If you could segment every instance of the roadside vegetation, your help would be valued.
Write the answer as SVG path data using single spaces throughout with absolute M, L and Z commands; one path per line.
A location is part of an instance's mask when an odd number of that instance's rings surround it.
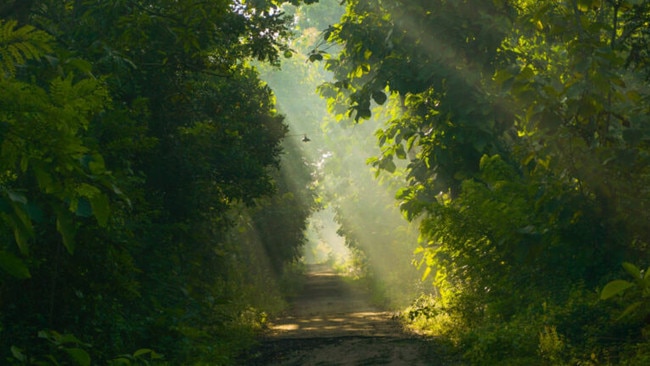
M 289 128 L 277 111 L 271 90 L 261 82 L 251 60 L 277 65 L 285 53 L 290 24 L 277 10 L 283 2 L 165 1 L 89 1 L 11 0 L 0 3 L 0 252 L 0 363 L 18 365 L 228 364 L 251 344 L 267 318 L 284 307 L 284 269 L 300 257 L 307 218 L 315 207 L 310 167 L 281 157 L 300 154 L 290 138 L 283 142 Z
M 357 124 L 366 124 L 383 115 L 388 117 L 374 132 L 380 151 L 368 162 L 379 171 L 403 176 L 396 197 L 404 217 L 420 226 L 417 259 L 423 277 L 435 286 L 434 294 L 422 296 L 403 314 L 415 327 L 452 338 L 467 364 L 582 364 L 640 365 L 649 362 L 648 252 L 649 156 L 647 27 L 650 5 L 647 1 L 406 1 L 346 1 L 346 15 L 322 32 L 322 42 L 315 45 L 309 58 L 324 65 L 335 77 L 318 88 L 329 101 L 330 110 L 342 120 L 350 118 Z M 335 43 L 338 53 L 328 52 Z
M 396 311 L 417 332 L 446 339 L 464 364 L 490 365 L 650 365 L 650 57 L 650 0 L 465 0 L 328 0 L 278 1 L 8 0 L 0 4 L 0 239 L 0 362 L 16 365 L 231 364 L 252 345 L 267 320 L 284 309 L 287 299 L 298 293 L 305 260 L 315 260 L 323 247 L 340 239 L 346 250 L 331 251 L 330 262 L 367 284 L 376 303 Z

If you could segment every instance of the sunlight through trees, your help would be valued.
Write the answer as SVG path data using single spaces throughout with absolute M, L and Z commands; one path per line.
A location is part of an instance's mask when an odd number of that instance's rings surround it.
M 650 362 L 649 249 L 650 175 L 649 0 L 350 0 L 129 1 L 9 0 L 0 3 L 0 270 L 0 358 L 12 364 L 234 364 L 298 289 L 305 262 L 327 262 L 372 292 L 375 304 L 399 312 L 409 326 L 448 340 L 468 364 L 525 364 L 638 365 Z

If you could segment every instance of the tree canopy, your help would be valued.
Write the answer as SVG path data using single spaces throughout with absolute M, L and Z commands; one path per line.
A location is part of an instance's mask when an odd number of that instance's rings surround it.
M 83 365 L 125 361 L 119 355 L 129 353 L 127 359 L 156 358 L 162 352 L 168 361 L 185 365 L 209 359 L 226 364 L 251 338 L 245 335 L 265 318 L 264 308 L 281 307 L 273 280 L 279 278 L 284 265 L 295 260 L 304 241 L 302 230 L 314 202 L 306 184 L 288 194 L 286 179 L 278 173 L 287 127 L 275 107 L 274 96 L 250 64 L 252 60 L 278 65 L 283 55 L 288 55 L 289 20 L 281 10 L 283 1 L 33 1 L 4 1 L 0 7 L 0 177 L 1 247 L 0 357 L 25 365 L 51 359 Z M 259 230 L 277 224 L 284 241 L 273 241 L 272 236 L 256 236 L 273 256 L 273 268 L 264 266 L 254 253 L 250 222 Z M 302 179 L 310 180 L 307 167 L 302 166 Z M 281 218 L 268 213 L 281 209 Z
M 600 337 L 638 339 L 647 311 L 637 312 L 624 336 L 616 325 L 586 329 L 602 320 L 609 304 L 597 303 L 578 320 L 573 318 L 608 281 L 622 274 L 621 262 L 630 261 L 646 266 L 649 258 L 647 237 L 648 121 L 647 48 L 648 1 L 389 1 L 349 1 L 342 21 L 323 30 L 323 42 L 312 49 L 312 61 L 323 60 L 335 79 L 320 86 L 320 93 L 330 100 L 331 111 L 361 123 L 372 115 L 373 106 L 380 105 L 394 117 L 375 133 L 382 152 L 371 162 L 376 168 L 395 172 L 397 159 L 408 163 L 406 180 L 396 196 L 407 219 L 419 219 L 422 241 L 419 253 L 443 295 L 440 305 L 462 322 L 460 338 L 467 342 L 469 361 L 494 362 L 507 357 L 529 359 L 536 342 L 515 344 L 495 353 L 489 349 L 502 337 L 513 338 L 516 334 L 488 329 L 494 323 L 506 323 L 517 332 L 539 339 L 541 324 L 552 325 L 573 346 Z M 341 53 L 329 55 L 324 49 L 329 42 L 341 46 Z M 525 317 L 538 319 L 540 323 L 521 324 Z M 475 337 L 493 337 L 493 344 Z
M 315 0 L 161 0 L 8 0 L 0 4 L 0 238 L 0 357 L 12 363 L 133 364 L 158 360 L 180 364 L 233 363 L 271 311 L 282 308 L 279 280 L 302 253 L 308 216 L 321 205 L 330 205 L 348 246 L 392 277 L 384 286 L 412 290 L 422 277 L 434 283 L 437 298 L 416 302 L 407 316 L 436 321 L 471 364 L 645 364 L 648 358 L 649 218 L 650 195 L 649 48 L 650 1 L 642 0 L 389 0 L 348 0 L 311 7 Z M 322 134 L 325 144 L 341 148 L 308 157 L 291 141 L 288 123 L 280 112 L 301 117 Z M 333 116 L 325 116 L 310 94 L 322 78 L 328 80 L 317 87 Z M 372 143 L 376 148 L 366 167 L 348 157 L 368 152 Z M 412 276 L 406 269 L 414 249 L 422 276 Z M 366 174 L 373 168 L 383 186 L 375 185 Z M 395 192 L 397 207 L 386 196 L 386 188 Z M 284 74 L 268 71 L 283 64 Z M 311 68 L 315 62 L 330 74 Z M 282 104 L 297 94 L 294 105 Z M 419 227 L 419 239 L 410 228 Z

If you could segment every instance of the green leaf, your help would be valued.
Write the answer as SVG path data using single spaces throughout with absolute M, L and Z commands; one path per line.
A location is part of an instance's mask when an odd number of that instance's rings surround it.
M 427 280 L 426 279 L 430 274 L 432 270 L 432 268 L 430 267 L 426 267 L 423 274 L 421 278 L 421 281 Z
M 601 292 L 600 300 L 605 300 L 617 295 L 634 286 L 634 284 L 628 281 L 622 280 L 615 280 L 610 282 L 605 286 Z
M 407 198 L 411 195 L 412 191 L 413 190 L 409 187 L 403 187 L 399 189 L 398 189 L 395 195 L 395 199 L 402 200 Z
M 374 91 L 371 96 L 374 101 L 379 105 L 383 105 L 386 102 L 387 98 L 386 94 L 382 91 Z
M 22 260 L 11 253 L 4 251 L 0 251 L 0 267 L 6 272 L 12 276 L 16 278 L 22 279 L 31 278 L 31 275 L 27 266 Z
M 77 365 L 82 366 L 89 366 L 91 363 L 91 359 L 89 354 L 84 350 L 80 348 L 65 348 L 66 353 L 67 352 Z
M 12 355 L 15 359 L 24 363 L 28 362 L 27 361 L 27 358 L 23 352 L 23 350 L 15 346 L 11 346 L 10 350 L 11 350 Z
M 39 187 L 46 193 L 51 193 L 55 190 L 56 186 L 53 182 L 51 175 L 46 170 L 39 167 L 34 167 L 33 171 L 38 183 Z
M 135 357 L 139 357 L 145 354 L 150 353 L 153 351 L 150 349 L 142 348 L 144 349 L 139 349 L 133 353 L 134 358 Z
M 617 318 L 617 320 L 620 320 L 629 315 L 642 305 L 642 302 L 640 301 L 636 301 L 638 302 L 633 303 L 627 307 L 626 308 Z
M 404 149 L 403 145 L 399 144 L 401 145 L 397 145 L 395 152 L 396 156 L 400 159 L 406 159 L 406 153 Z
M 28 241 L 33 235 L 33 228 L 30 217 L 25 210 L 25 206 L 19 203 L 12 203 L 14 216 L 10 219 L 13 225 L 14 236 L 19 249 L 21 253 L 27 255 L 29 251 Z
M 357 113 L 355 117 L 355 121 L 357 122 L 361 119 L 368 119 L 372 116 L 371 111 L 369 108 L 364 108 L 358 107 L 357 109 Z
M 88 163 L 88 168 L 92 174 L 98 175 L 105 172 L 106 169 L 104 160 L 102 156 L 98 154 L 96 154 L 92 156 L 92 161 L 91 159 Z
M 28 254 L 29 252 L 29 245 L 28 241 L 29 237 L 29 234 L 18 225 L 17 224 L 14 228 L 14 237 L 17 245 L 19 249 L 22 254 Z
M 59 212 L 57 215 L 57 219 L 56 223 L 57 229 L 62 236 L 63 243 L 69 253 L 72 254 L 74 253 L 75 241 L 75 237 L 76 231 L 73 220 L 67 213 Z
M 91 72 L 92 70 L 92 64 L 89 62 L 85 60 L 78 58 L 71 58 L 66 61 L 65 64 L 69 65 L 77 69 L 78 70 L 82 73 L 86 74 Z
M 384 158 L 380 160 L 379 164 L 379 168 L 387 171 L 391 173 L 394 173 L 396 169 L 396 165 L 395 164 L 391 158 Z
M 7 189 L 7 194 L 11 201 L 24 204 L 27 204 L 27 199 L 24 195 L 8 190 Z
M 633 277 L 637 280 L 643 279 L 639 268 L 632 264 L 628 262 L 623 262 L 625 263 L 622 263 L 623 268 Z
M 419 135 L 415 134 L 408 138 L 406 145 L 406 147 L 408 151 L 412 150 L 414 144 L 416 139 L 418 136 Z
M 90 198 L 90 203 L 92 210 L 93 214 L 97 220 L 98 224 L 103 227 L 107 225 L 110 212 L 109 203 L 108 197 L 101 193 L 99 193 Z
M 313 53 L 314 54 L 310 54 L 308 60 L 311 62 L 319 61 L 323 60 L 323 56 L 321 54 Z
M 580 11 L 585 12 L 591 9 L 591 8 L 597 4 L 598 0 L 578 0 L 577 6 Z
M 0 54 L 3 54 L 0 58 L 0 74 L 5 75 L 14 76 L 16 69 L 16 65 L 22 65 L 27 61 L 33 59 L 38 59 L 42 57 L 51 50 L 50 43 L 51 37 L 42 31 L 36 30 L 33 26 L 27 25 L 18 28 L 18 22 L 14 20 L 10 20 L 6 21 L 0 20 Z
M 131 359 L 124 356 L 110 360 L 108 364 L 108 365 L 113 366 L 117 366 L 121 365 L 128 366 L 132 365 Z
M 142 348 L 144 349 L 139 349 L 133 353 L 133 357 L 136 358 L 142 358 L 142 356 L 149 355 L 150 360 L 151 359 L 161 359 L 164 357 L 163 356 L 155 352 L 154 350 L 146 348 Z

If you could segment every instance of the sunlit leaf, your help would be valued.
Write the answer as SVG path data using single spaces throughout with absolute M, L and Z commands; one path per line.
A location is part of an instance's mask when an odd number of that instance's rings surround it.
M 577 5 L 577 6 L 580 11 L 585 12 L 589 10 L 597 4 L 598 0 L 578 0 Z
M 401 145 L 397 145 L 395 152 L 396 156 L 400 159 L 406 159 L 407 156 L 405 151 L 403 145 L 399 144 Z
M 432 270 L 432 267 L 426 267 L 421 278 L 421 281 L 427 280 L 426 279 L 430 274 Z
M 600 299 L 605 300 L 617 295 L 634 286 L 634 284 L 628 281 L 622 280 L 614 280 L 605 285 L 601 293 Z

